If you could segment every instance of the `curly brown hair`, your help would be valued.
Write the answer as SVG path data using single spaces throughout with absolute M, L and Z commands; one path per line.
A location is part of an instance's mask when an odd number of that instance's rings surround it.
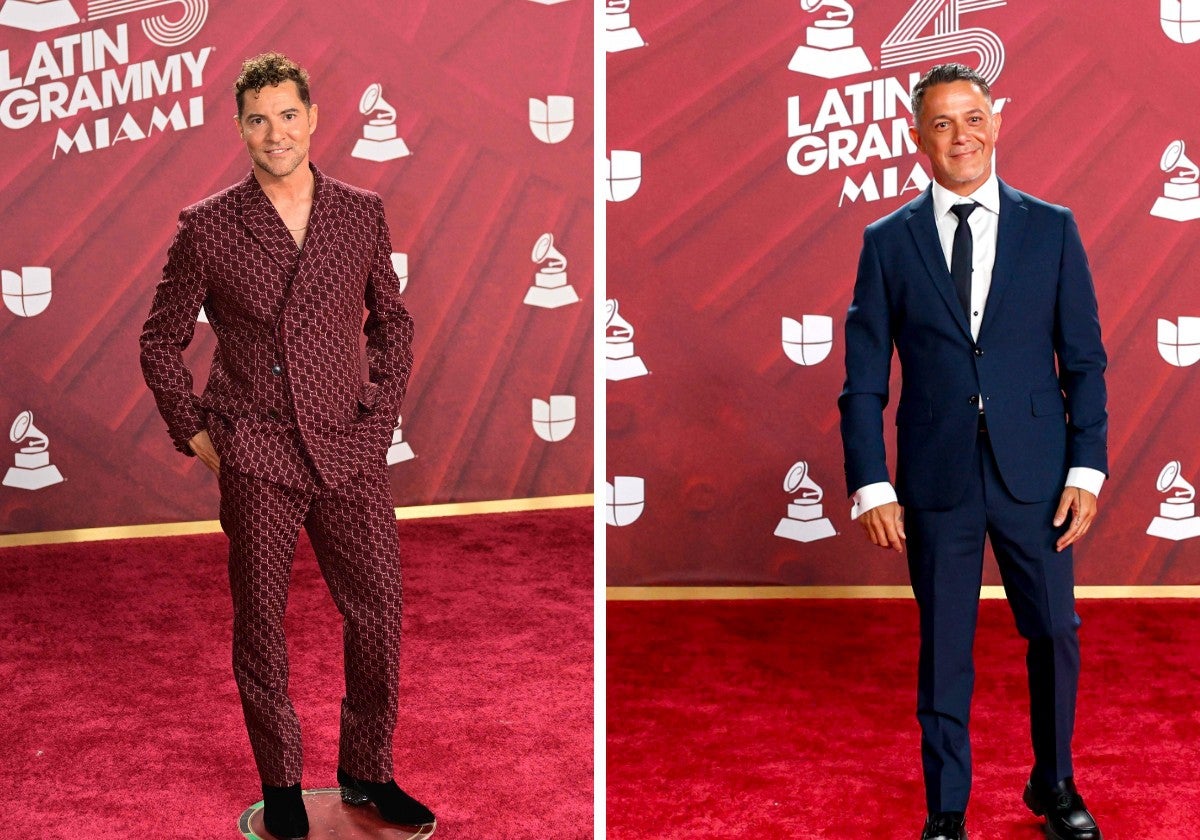
M 238 108 L 238 117 L 242 117 L 244 102 L 244 93 L 248 90 L 258 91 L 267 86 L 275 86 L 289 80 L 295 82 L 298 90 L 299 97 L 306 107 L 311 106 L 307 72 L 295 62 L 279 52 L 269 52 L 244 60 L 240 73 L 234 85 Z

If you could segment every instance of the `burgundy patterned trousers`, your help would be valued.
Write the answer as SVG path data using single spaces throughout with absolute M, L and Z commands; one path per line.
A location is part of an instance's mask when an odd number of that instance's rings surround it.
M 386 465 L 381 461 L 340 487 L 303 490 L 287 487 L 226 468 L 220 470 L 220 522 L 230 541 L 229 570 L 233 604 L 233 667 L 254 757 L 263 783 L 282 787 L 302 782 L 302 747 L 299 723 L 288 693 L 288 658 L 283 625 L 292 564 L 301 525 L 308 531 L 320 568 L 336 606 L 342 615 L 346 690 L 341 706 L 339 764 L 350 775 L 373 782 L 392 779 L 392 740 L 397 717 L 399 653 L 401 626 L 401 585 L 397 532 Z

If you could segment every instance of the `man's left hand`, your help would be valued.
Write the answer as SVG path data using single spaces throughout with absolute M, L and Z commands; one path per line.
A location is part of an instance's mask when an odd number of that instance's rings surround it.
M 1064 490 L 1052 524 L 1057 528 L 1062 526 L 1070 513 L 1070 525 L 1057 541 L 1056 550 L 1060 552 L 1086 534 L 1095 518 L 1098 506 L 1097 497 L 1088 491 L 1077 487 L 1068 486 Z

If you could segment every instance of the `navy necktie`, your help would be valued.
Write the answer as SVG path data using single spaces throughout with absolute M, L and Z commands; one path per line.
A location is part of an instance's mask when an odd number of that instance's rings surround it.
M 962 308 L 969 324 L 971 319 L 971 292 L 973 249 L 973 240 L 968 218 L 979 205 L 973 202 L 965 204 L 957 204 L 951 207 L 951 212 L 957 216 L 959 221 L 953 238 L 951 262 L 951 275 Z

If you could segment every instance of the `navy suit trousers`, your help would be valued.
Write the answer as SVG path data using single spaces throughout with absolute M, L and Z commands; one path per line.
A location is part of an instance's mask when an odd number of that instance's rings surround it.
M 1028 641 L 1027 656 L 1034 772 L 1049 785 L 1072 775 L 1071 746 L 1079 669 L 1078 618 L 1074 608 L 1072 548 L 1056 553 L 1054 543 L 1063 529 L 1052 525 L 1059 498 L 1033 503 L 1018 502 L 1008 491 L 999 473 L 986 433 L 980 432 L 974 464 L 963 499 L 951 509 L 939 511 L 906 508 L 905 519 L 910 576 L 920 615 L 920 644 L 917 715 L 922 731 L 922 760 L 928 812 L 966 811 L 971 782 L 971 756 L 968 727 L 974 675 L 972 650 L 977 618 L 985 537 L 990 539 L 1018 632 Z

